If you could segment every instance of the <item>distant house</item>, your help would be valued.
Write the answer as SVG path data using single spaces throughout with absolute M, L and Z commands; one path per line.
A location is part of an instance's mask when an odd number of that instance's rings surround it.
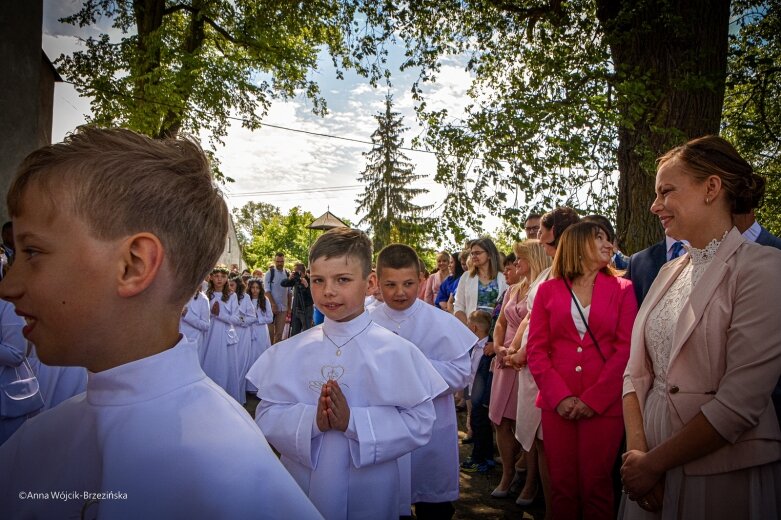
M 232 219 L 231 217 L 225 248 L 217 264 L 223 264 L 230 267 L 233 263 L 239 266 L 239 271 L 243 270 L 245 266 L 240 247 L 238 242 L 236 230 Z

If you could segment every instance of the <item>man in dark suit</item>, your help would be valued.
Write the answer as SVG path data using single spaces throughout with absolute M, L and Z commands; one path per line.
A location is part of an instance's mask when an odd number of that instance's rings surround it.
M 632 255 L 629 260 L 626 272 L 624 277 L 632 281 L 635 292 L 637 298 L 638 306 L 642 305 L 644 298 L 662 266 L 668 261 L 684 253 L 683 244 L 670 237 L 666 237 L 664 240 Z
M 737 214 L 733 215 L 733 223 L 747 240 L 755 242 L 761 245 L 770 246 L 781 250 L 781 239 L 773 235 L 765 228 L 760 225 L 756 220 L 754 211 L 744 214 Z
M 745 214 L 733 215 L 733 223 L 747 240 L 756 242 L 758 244 L 781 249 L 781 239 L 773 235 L 756 221 L 754 211 Z M 781 425 L 781 379 L 780 377 L 778 383 L 772 394 L 772 399 L 780 427 Z

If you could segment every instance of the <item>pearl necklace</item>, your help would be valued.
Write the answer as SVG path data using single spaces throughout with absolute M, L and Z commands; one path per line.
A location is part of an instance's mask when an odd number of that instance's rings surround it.
M 341 356 L 341 348 L 346 345 L 356 337 L 366 330 L 372 323 L 371 320 L 363 329 L 351 337 L 346 341 L 340 345 L 335 342 L 323 329 L 323 333 L 326 338 L 336 347 L 336 357 Z

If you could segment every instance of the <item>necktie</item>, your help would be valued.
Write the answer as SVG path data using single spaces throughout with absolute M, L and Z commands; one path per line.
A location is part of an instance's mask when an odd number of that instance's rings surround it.
M 680 256 L 685 253 L 683 243 L 680 241 L 675 241 L 671 249 L 671 260 L 676 258 Z

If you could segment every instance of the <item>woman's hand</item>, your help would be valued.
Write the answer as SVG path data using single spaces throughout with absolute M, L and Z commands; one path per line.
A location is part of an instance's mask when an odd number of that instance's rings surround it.
M 662 508 L 664 497 L 664 478 L 656 483 L 649 494 L 637 501 L 638 505 L 643 509 L 650 512 L 659 512 Z
M 582 400 L 575 398 L 575 405 L 571 413 L 571 419 L 576 420 L 589 418 L 594 416 L 595 414 L 594 410 L 584 403 Z
M 506 366 L 505 362 L 505 358 L 507 354 L 508 350 L 506 347 L 499 345 L 495 345 L 494 350 L 496 354 L 496 362 L 498 367 L 504 367 Z
M 650 463 L 648 454 L 637 450 L 630 450 L 622 456 L 623 464 L 620 471 L 623 485 L 630 499 L 636 500 L 640 497 L 644 497 L 650 493 L 654 487 L 662 478 L 664 474 L 657 471 Z
M 556 412 L 562 417 L 566 419 L 572 419 L 571 414 L 575 407 L 577 400 L 573 395 L 564 399 L 557 405 Z

